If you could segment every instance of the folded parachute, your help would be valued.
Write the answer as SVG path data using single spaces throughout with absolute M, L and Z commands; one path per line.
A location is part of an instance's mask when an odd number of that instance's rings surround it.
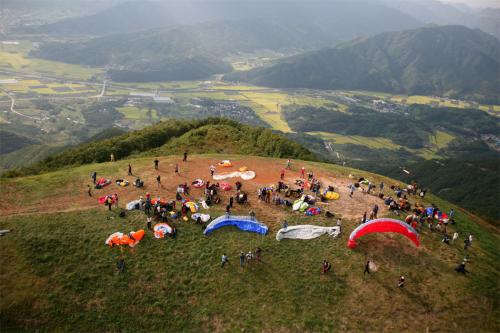
M 215 219 L 208 225 L 204 231 L 204 234 L 207 235 L 218 229 L 222 227 L 230 226 L 234 226 L 238 228 L 243 231 L 258 233 L 264 235 L 268 233 L 268 227 L 264 224 L 257 221 L 253 218 L 249 216 L 235 216 L 225 215 Z
M 325 198 L 329 200 L 338 200 L 340 197 L 339 193 L 331 191 L 327 191 L 324 195 Z
M 195 221 L 199 218 L 201 219 L 201 221 L 205 223 L 209 221 L 210 220 L 210 216 L 211 215 L 207 214 L 196 213 L 191 215 L 192 220 L 196 220 Z
M 141 200 L 134 200 L 126 204 L 126 209 L 130 211 L 133 210 L 139 210 L 141 208 L 140 205 Z
M 173 229 L 172 228 L 169 224 L 165 223 L 159 223 L 155 225 L 154 225 L 153 229 L 154 233 L 154 237 L 158 239 L 164 238 L 167 235 L 172 234 Z
M 124 234 L 120 232 L 113 233 L 113 234 L 109 236 L 105 242 L 105 244 L 111 247 L 115 246 L 128 245 L 132 247 L 136 246 L 142 239 L 143 238 L 145 233 L 144 230 L 139 230 L 135 232 L 131 232 L 128 234 Z
M 327 234 L 333 237 L 336 237 L 340 235 L 340 227 L 326 227 L 311 225 L 299 225 L 295 226 L 288 226 L 290 227 L 280 229 L 276 235 L 276 239 L 279 241 L 284 238 L 295 239 L 313 239 L 323 235 Z
M 196 179 L 196 180 L 192 182 L 193 187 L 198 188 L 202 188 L 204 185 L 205 184 L 203 180 L 201 179 Z
M 213 177 L 214 180 L 224 180 L 224 179 L 240 177 L 244 180 L 250 180 L 254 179 L 256 175 L 254 171 L 246 171 L 240 172 L 242 171 L 237 171 L 235 172 L 228 173 L 222 174 L 215 174 Z
M 401 221 L 393 219 L 385 218 L 378 219 L 372 220 L 359 226 L 350 234 L 347 246 L 352 249 L 357 246 L 356 240 L 361 237 L 367 234 L 372 233 L 381 233 L 392 232 L 401 234 L 409 239 L 418 247 L 420 243 L 418 233 L 409 225 Z
M 98 189 L 102 188 L 110 184 L 111 182 L 111 180 L 109 179 L 101 178 L 96 181 L 95 188 Z
M 224 167 L 231 167 L 232 165 L 232 163 L 228 160 L 224 160 L 220 162 L 219 161 L 218 165 Z

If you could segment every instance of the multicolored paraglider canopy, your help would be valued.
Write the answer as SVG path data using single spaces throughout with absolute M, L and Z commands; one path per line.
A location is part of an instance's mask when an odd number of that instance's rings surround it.
M 347 246 L 352 249 L 353 249 L 357 246 L 356 239 L 370 233 L 385 233 L 389 232 L 398 233 L 408 238 L 418 247 L 420 243 L 418 234 L 414 228 L 407 224 L 401 221 L 395 219 L 385 218 L 381 218 L 379 219 L 375 219 L 360 225 L 350 234 Z
M 159 223 L 155 225 L 154 225 L 153 229 L 155 238 L 159 239 L 163 238 L 167 235 L 172 234 L 173 229 L 172 228 L 169 224 L 165 223 Z

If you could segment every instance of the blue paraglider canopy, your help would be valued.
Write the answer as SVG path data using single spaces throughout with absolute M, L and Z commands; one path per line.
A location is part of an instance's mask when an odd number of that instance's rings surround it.
M 222 227 L 229 226 L 234 226 L 238 228 L 243 231 L 253 232 L 264 235 L 268 233 L 268 227 L 264 224 L 259 222 L 253 218 L 249 216 L 238 216 L 224 215 L 215 219 L 208 225 L 204 231 L 204 234 L 207 235 L 216 230 Z

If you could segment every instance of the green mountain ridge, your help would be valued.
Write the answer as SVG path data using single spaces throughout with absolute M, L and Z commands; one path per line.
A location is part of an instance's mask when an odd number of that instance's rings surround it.
M 384 33 L 341 44 L 331 49 L 324 49 L 279 60 L 274 64 L 264 68 L 259 68 L 246 72 L 235 72 L 224 76 L 227 81 L 244 81 L 272 87 L 290 88 L 339 89 L 377 91 L 415 95 L 434 95 L 476 99 L 493 104 L 499 103 L 500 79 L 500 40 L 478 30 L 473 30 L 460 26 L 448 26 L 438 27 L 432 26 L 409 31 Z

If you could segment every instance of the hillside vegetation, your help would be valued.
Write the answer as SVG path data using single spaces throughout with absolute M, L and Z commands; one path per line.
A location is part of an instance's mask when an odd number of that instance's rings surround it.
M 290 331 L 313 332 L 349 331 L 404 332 L 457 332 L 461 331 L 496 332 L 498 327 L 498 233 L 468 213 L 430 194 L 426 198 L 424 204 L 434 203 L 444 211 L 455 208 L 457 225 L 447 227 L 449 232 L 459 231 L 460 237 L 453 245 L 442 244 L 440 233 L 420 228 L 421 248 L 415 248 L 404 236 L 384 234 L 366 236 L 355 250 L 347 249 L 348 234 L 359 224 L 358 218 L 343 218 L 343 234 L 336 239 L 325 236 L 312 240 L 274 240 L 284 218 L 290 225 L 309 224 L 332 226 L 336 221 L 323 216 L 309 217 L 286 208 L 259 202 L 254 191 L 256 186 L 268 186 L 270 179 L 277 179 L 285 160 L 224 155 L 190 156 L 189 161 L 181 164 L 181 175 L 174 175 L 169 166 L 181 160 L 179 156 L 161 157 L 160 171 L 167 188 L 156 189 L 151 157 L 123 160 L 113 163 L 91 164 L 35 176 L 0 181 L 1 190 L 10 192 L 0 200 L 0 229 L 12 229 L 11 233 L 2 237 L 3 251 L 0 257 L 0 324 L 4 332 L 36 330 L 49 331 L 83 331 L 87 332 L 131 330 L 201 332 L 252 331 Z M 226 227 L 206 237 L 194 222 L 170 221 L 179 231 L 176 239 L 155 240 L 150 232 L 135 248 L 108 248 L 103 242 L 112 232 L 136 230 L 146 226 L 143 212 L 128 212 L 124 218 L 119 217 L 120 208 L 109 212 L 84 192 L 91 170 L 109 178 L 124 177 L 128 162 L 134 166 L 134 172 L 147 182 L 146 189 L 112 187 L 125 201 L 143 195 L 145 191 L 173 199 L 177 182 L 200 177 L 208 171 L 208 165 L 226 157 L 241 165 L 254 165 L 258 178 L 243 185 L 250 194 L 250 206 L 234 207 L 235 214 L 246 214 L 250 208 L 255 210 L 258 219 L 269 225 L 270 233 L 264 237 Z M 362 171 L 331 165 L 293 160 L 295 168 L 287 174 L 287 182 L 293 181 L 302 165 L 339 186 L 350 174 L 363 175 L 378 183 L 383 180 L 388 186 L 398 182 Z M 453 269 L 463 258 L 463 238 L 471 232 L 475 241 L 468 252 L 468 276 L 457 274 Z M 248 251 L 258 247 L 263 248 L 262 261 L 239 268 L 238 257 L 240 251 Z M 359 192 L 351 199 L 346 195 L 330 206 L 335 213 L 372 196 Z M 211 216 L 220 216 L 230 194 L 222 192 L 223 204 L 210 209 Z M 8 215 L 11 208 L 16 209 L 21 195 L 24 203 L 20 209 L 36 213 Z M 330 273 L 321 275 L 321 261 L 326 258 L 334 265 Z M 367 258 L 376 265 L 376 269 L 364 276 L 363 268 Z M 115 264 L 122 257 L 126 263 L 125 273 L 118 273 Z M 229 255 L 230 263 L 222 269 L 219 262 L 222 253 Z M 406 275 L 406 286 L 401 289 L 396 286 L 400 274 Z M 192 196 L 196 197 L 202 191 L 193 189 Z M 110 190 L 95 191 L 96 197 Z
M 230 120 L 219 118 L 208 118 L 201 120 L 173 120 L 161 122 L 153 126 L 102 141 L 86 143 L 66 150 L 59 154 L 51 156 L 31 166 L 25 167 L 3 174 L 8 177 L 32 174 L 56 170 L 65 167 L 92 163 L 109 161 L 111 153 L 118 159 L 122 159 L 133 154 L 144 152 L 148 154 L 182 152 L 188 148 L 191 152 L 208 153 L 219 153 L 223 152 L 276 157 L 286 157 L 310 160 L 317 159 L 312 153 L 300 145 L 274 133 L 269 129 L 249 127 Z M 149 152 L 157 147 L 157 151 Z
M 255 84 L 273 87 L 366 90 L 421 95 L 451 96 L 461 98 L 473 98 L 492 104 L 499 103 L 500 79 L 500 40 L 478 30 L 473 30 L 460 26 L 444 26 L 442 27 L 428 27 L 400 32 L 390 32 L 345 43 L 331 49 L 325 49 L 280 60 L 269 67 L 255 69 L 247 72 L 236 72 L 225 76 L 226 80 L 247 81 Z

